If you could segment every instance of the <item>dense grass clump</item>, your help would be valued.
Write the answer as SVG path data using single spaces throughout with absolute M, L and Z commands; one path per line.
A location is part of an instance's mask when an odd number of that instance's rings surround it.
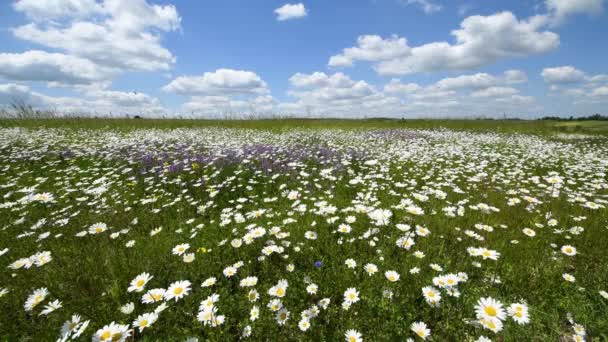
M 445 122 L 440 129 L 436 124 L 372 121 L 369 126 L 348 121 L 282 121 L 278 126 L 264 121 L 211 123 L 171 121 L 72 121 L 3 121 L 0 142 L 0 340 L 17 341 L 91 340 L 230 341 L 242 338 L 257 341 L 323 340 L 382 341 L 426 340 L 443 341 L 543 341 L 608 339 L 608 238 L 608 146 L 606 138 L 586 132 L 570 136 L 546 122 L 504 124 L 503 128 L 484 123 Z

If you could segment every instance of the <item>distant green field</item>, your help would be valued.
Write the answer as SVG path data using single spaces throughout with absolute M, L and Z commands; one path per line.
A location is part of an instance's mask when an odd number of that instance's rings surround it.
M 297 128 L 326 128 L 347 129 L 370 128 L 399 128 L 432 129 L 443 128 L 455 130 L 491 131 L 504 132 L 512 132 L 539 134 L 571 133 L 588 134 L 608 134 L 608 121 L 575 121 L 571 122 L 523 120 L 428 120 L 422 119 L 404 120 L 382 119 L 353 120 L 347 119 L 278 119 L 256 120 L 197 120 L 175 119 L 131 119 L 76 118 L 72 119 L 0 119 L 0 127 L 21 127 L 36 128 L 40 127 L 57 128 L 87 128 L 94 129 L 109 128 L 123 130 L 127 130 L 139 128 L 157 128 L 162 129 L 183 127 L 187 128 L 206 127 L 219 127 L 281 130 Z

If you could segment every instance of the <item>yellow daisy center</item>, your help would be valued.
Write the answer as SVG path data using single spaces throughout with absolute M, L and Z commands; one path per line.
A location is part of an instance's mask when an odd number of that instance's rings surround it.
M 484 312 L 489 316 L 493 317 L 497 315 L 497 309 L 491 306 L 488 306 L 484 308 Z

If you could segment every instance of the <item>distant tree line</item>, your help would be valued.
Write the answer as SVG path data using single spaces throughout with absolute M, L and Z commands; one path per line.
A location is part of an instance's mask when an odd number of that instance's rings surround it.
M 575 117 L 571 116 L 567 118 L 563 117 L 551 116 L 546 116 L 539 119 L 540 120 L 544 120 L 565 121 L 589 121 L 587 120 L 596 121 L 608 121 L 608 116 L 599 114 L 596 114 L 598 113 L 589 116 Z

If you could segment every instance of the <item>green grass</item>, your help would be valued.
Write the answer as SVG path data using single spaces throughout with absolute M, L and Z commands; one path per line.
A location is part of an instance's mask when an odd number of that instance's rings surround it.
M 274 130 L 287 130 L 295 128 L 312 128 L 316 129 L 325 128 L 344 129 L 397 128 L 426 129 L 435 129 L 442 128 L 455 130 L 494 131 L 508 133 L 526 133 L 546 135 L 560 133 L 608 134 L 608 121 L 586 121 L 564 122 L 544 120 L 540 121 L 514 120 L 435 120 L 415 119 L 411 120 L 375 119 L 359 120 L 337 119 L 279 119 L 257 120 L 191 120 L 169 119 L 98 119 L 78 118 L 60 119 L 52 118 L 50 119 L 0 119 L 0 127 L 19 127 L 36 128 L 43 127 L 54 128 L 95 129 L 106 129 L 129 130 L 141 128 L 161 128 L 165 129 L 180 128 L 223 127 Z
M 9 249 L 0 259 L 0 287 L 9 290 L 0 300 L 0 341 L 53 341 L 60 337 L 61 326 L 75 313 L 91 323 L 80 338 L 87 341 L 99 329 L 112 322 L 131 325 L 138 315 L 153 311 L 159 304 L 142 304 L 141 293 L 127 291 L 130 281 L 145 271 L 153 276 L 145 289 L 166 288 L 178 279 L 192 282 L 191 293 L 178 301 L 171 301 L 151 327 L 133 332 L 128 340 L 182 341 L 191 336 L 203 341 L 234 341 L 250 325 L 252 341 L 340 341 L 350 328 L 359 331 L 365 341 L 401 341 L 418 338 L 409 328 L 414 321 L 427 323 L 432 341 L 473 341 L 482 335 L 497 341 L 556 341 L 574 335 L 572 320 L 586 328 L 588 340 L 608 339 L 608 301 L 599 292 L 608 290 L 608 210 L 608 146 L 604 137 L 563 139 L 561 122 L 478 121 L 302 120 L 223 121 L 50 119 L 37 121 L 1 121 L 0 144 L 0 250 Z M 531 322 L 521 326 L 508 316 L 497 334 L 476 324 L 475 306 L 482 296 L 497 299 L 506 307 L 513 303 L 526 303 Z M 449 295 L 446 289 L 439 289 L 442 298 L 437 308 L 426 303 L 421 288 L 432 285 L 436 276 L 465 272 L 469 280 L 458 284 L 459 297 Z M 266 305 L 273 298 L 267 291 L 283 278 L 289 283 L 283 302 L 291 316 L 285 325 L 279 325 Z M 218 293 L 217 314 L 226 316 L 223 324 L 215 328 L 196 320 L 202 299 Z M 396 246 L 396 240 L 410 233 L 399 230 L 397 224 L 426 227 L 431 231 L 427 237 L 412 235 L 416 243 L 409 251 Z M 51 251 L 53 260 L 39 267 L 11 269 L 9 264 L 43 251 Z M 301 313 L 325 298 L 332 300 L 327 309 L 321 309 L 305 333 L 298 328 Z M 256 276 L 260 300 L 251 304 L 239 282 L 247 276 Z M 35 289 L 46 287 L 51 294 L 30 312 L 24 310 L 24 302 Z M 265 229 L 267 234 L 235 249 L 230 241 L 243 238 L 251 224 Z M 386 224 L 379 224 L 358 207 L 390 210 L 392 215 Z M 196 260 L 188 264 L 171 252 L 179 243 L 189 243 Z M 496 261 L 468 255 L 468 247 L 483 247 L 501 253 Z M 362 298 L 347 310 L 342 307 L 346 289 L 355 287 Z M 54 201 L 46 203 L 22 200 L 28 194 L 52 193 Z M 75 236 L 99 221 L 110 229 L 100 234 Z M 45 305 L 57 298 L 64 306 L 48 315 L 39 316 Z M 583 127 L 576 133 L 593 134 L 604 132 L 596 124 L 576 123 Z M 222 275 L 225 268 L 242 260 L 243 265 L 231 279 Z M 273 243 L 285 249 L 261 259 L 263 248 Z M 422 216 L 405 210 L 404 199 L 425 210 Z M 486 213 L 470 207 L 482 202 L 500 210 Z M 464 213 L 451 218 L 443 212 L 446 207 L 461 207 Z M 388 282 L 383 273 L 392 269 L 400 274 L 399 282 Z M 564 245 L 576 246 L 577 254 L 569 257 L 559 250 Z M 353 215 L 350 234 L 336 232 Z M 210 277 L 217 277 L 217 285 L 202 289 L 201 282 Z M 380 270 L 370 277 L 362 267 L 370 262 Z M 123 315 L 119 307 L 133 301 L 134 312 Z M 260 318 L 252 322 L 249 311 L 255 304 L 260 310 Z M 257 209 L 266 210 L 258 219 L 245 217 Z M 319 285 L 317 294 L 306 293 L 308 283 Z M 557 188 L 549 183 L 552 172 L 560 177 Z M 350 270 L 344 262 L 352 257 L 358 265 Z M 537 235 L 529 238 L 521 230 L 531 227 Z M 564 272 L 575 276 L 574 284 L 563 280 Z M 308 230 L 319 234 L 314 241 L 304 237 Z M 480 224 L 494 227 L 491 232 L 478 229 Z M 431 270 L 429 264 L 439 264 L 444 271 Z M 163 231 L 152 237 L 149 232 L 161 226 Z M 509 198 L 518 198 L 522 203 L 508 205 Z M 322 207 L 333 206 L 336 211 L 319 212 Z M 482 240 L 467 235 L 466 231 L 475 232 Z M 298 192 L 298 199 L 289 196 L 290 190 Z M 424 252 L 424 258 L 415 257 L 414 251 Z M 529 195 L 540 203 L 528 204 Z M 92 192 L 104 184 L 105 192 Z M 110 234 L 124 231 L 113 239 Z M 581 233 L 571 227 L 584 227 Z

